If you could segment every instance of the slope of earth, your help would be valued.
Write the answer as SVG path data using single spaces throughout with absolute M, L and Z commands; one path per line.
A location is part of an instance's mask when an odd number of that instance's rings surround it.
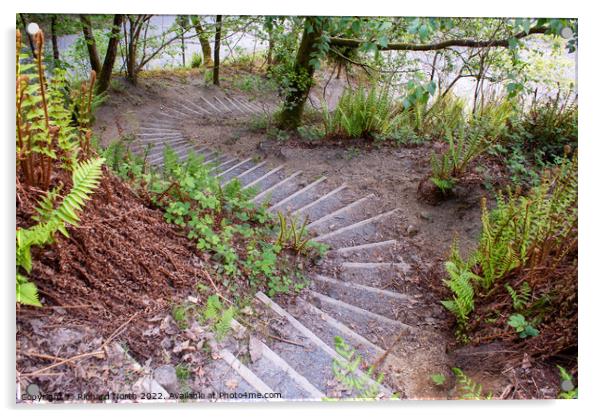
M 195 293 L 195 284 L 207 282 L 207 273 L 195 247 L 178 229 L 164 221 L 162 212 L 152 208 L 121 181 L 105 170 L 102 182 L 81 216 L 81 225 L 69 229 L 69 239 L 58 234 L 54 244 L 43 248 L 32 248 L 34 262 L 31 278 L 39 288 L 43 308 L 20 307 L 17 312 L 17 379 L 23 394 L 28 394 L 27 387 L 33 383 L 43 393 L 62 393 L 73 397 L 55 400 L 96 401 L 107 392 L 124 393 L 140 393 L 151 388 L 150 370 L 139 364 L 151 359 L 165 360 L 163 345 L 179 338 L 180 330 L 169 326 L 168 319 L 172 305 Z M 27 227 L 37 205 L 34 195 L 18 187 L 17 200 L 17 227 Z M 200 364 L 207 359 L 200 352 L 196 361 Z M 77 398 L 87 392 L 89 398 Z

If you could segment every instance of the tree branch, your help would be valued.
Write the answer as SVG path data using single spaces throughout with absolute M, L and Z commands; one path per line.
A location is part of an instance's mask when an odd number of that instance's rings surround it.
M 486 47 L 509 47 L 509 40 L 513 38 L 518 39 L 524 38 L 533 34 L 541 34 L 546 33 L 548 29 L 545 27 L 535 27 L 526 32 L 522 31 L 509 38 L 503 39 L 483 41 L 468 39 L 457 39 L 428 44 L 392 43 L 385 46 L 377 45 L 378 49 L 383 51 L 394 50 L 417 51 L 428 51 L 439 50 L 454 47 L 483 48 Z M 356 48 L 360 46 L 364 41 L 356 39 L 330 37 L 330 45 Z

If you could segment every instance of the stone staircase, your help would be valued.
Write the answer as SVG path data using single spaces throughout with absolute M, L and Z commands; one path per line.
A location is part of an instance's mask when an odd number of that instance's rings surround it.
M 261 292 L 257 293 L 252 307 L 253 317 L 244 324 L 233 321 L 234 336 L 219 346 L 219 357 L 206 372 L 216 392 L 225 394 L 223 400 L 318 400 L 328 397 L 357 397 L 362 391 L 342 387 L 333 374 L 333 360 L 344 361 L 335 349 L 334 336 L 340 336 L 364 358 L 361 369 L 385 357 L 381 369 L 387 377 L 379 387 L 380 397 L 391 398 L 393 386 L 402 399 L 420 397 L 420 390 L 414 385 L 417 362 L 430 356 L 444 358 L 444 343 L 432 326 L 432 316 L 437 316 L 441 307 L 422 303 L 420 293 L 411 281 L 406 280 L 412 269 L 403 256 L 403 250 L 388 223 L 397 209 L 385 210 L 374 194 L 356 195 L 346 183 L 332 184 L 327 177 L 313 177 L 299 171 L 289 173 L 285 165 L 272 165 L 254 158 L 239 158 L 213 151 L 211 144 L 193 143 L 178 129 L 184 119 L 225 117 L 229 115 L 247 116 L 264 111 L 265 106 L 239 99 L 216 96 L 211 99 L 203 97 L 163 107 L 154 119 L 144 122 L 131 149 L 138 153 L 151 146 L 146 158 L 150 164 L 160 166 L 163 159 L 163 148 L 168 145 L 183 159 L 191 152 L 203 155 L 206 162 L 213 165 L 212 172 L 224 184 L 237 178 L 245 188 L 254 187 L 260 191 L 253 200 L 257 203 L 267 202 L 270 212 L 281 212 L 300 219 L 309 218 L 308 228 L 314 240 L 328 245 L 329 249 L 317 272 L 311 274 L 311 286 L 295 298 L 275 300 Z M 281 393 L 281 398 L 241 399 L 236 393 Z M 358 376 L 366 376 L 358 369 Z

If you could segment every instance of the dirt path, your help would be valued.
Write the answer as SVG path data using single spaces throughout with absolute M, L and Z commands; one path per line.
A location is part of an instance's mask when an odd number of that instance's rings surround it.
M 431 383 L 430 374 L 449 373 L 450 366 L 445 347 L 449 339 L 449 319 L 439 302 L 440 278 L 434 273 L 446 256 L 455 234 L 466 247 L 478 234 L 480 193 L 474 190 L 437 206 L 418 201 L 417 184 L 428 174 L 431 148 L 427 146 L 412 148 L 382 148 L 338 145 L 326 147 L 296 146 L 266 138 L 251 129 L 254 122 L 275 108 L 276 99 L 251 97 L 238 91 L 203 86 L 193 80 L 184 84 L 179 80 L 153 80 L 105 107 L 96 123 L 104 144 L 115 137 L 115 130 L 135 137 L 131 148 L 138 153 L 151 145 L 147 161 L 160 166 L 164 146 L 169 145 L 183 158 L 190 152 L 202 153 L 224 182 L 237 177 L 245 186 L 259 189 L 258 201 L 268 201 L 274 212 L 282 211 L 293 217 L 307 217 L 316 240 L 329 245 L 328 256 L 316 271 L 309 272 L 313 285 L 297 297 L 273 300 L 259 292 L 250 311 L 235 326 L 235 337 L 216 348 L 218 360 L 206 372 L 216 391 L 233 393 L 248 390 L 281 392 L 286 399 L 357 396 L 361 393 L 343 388 L 332 373 L 332 362 L 340 359 L 333 338 L 339 335 L 362 356 L 362 369 L 376 363 L 387 378 L 378 391 L 385 397 L 396 391 L 404 398 L 440 398 L 448 395 Z

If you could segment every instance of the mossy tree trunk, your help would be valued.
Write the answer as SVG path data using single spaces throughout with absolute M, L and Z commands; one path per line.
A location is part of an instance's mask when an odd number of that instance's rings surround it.
M 117 14 L 114 16 L 110 38 L 100 74 L 97 80 L 96 88 L 98 93 L 102 93 L 108 89 L 117 55 L 120 38 L 121 27 L 123 20 L 123 15 Z
M 101 69 L 100 61 L 92 29 L 92 25 L 89 16 L 81 14 L 80 16 L 80 20 L 82 24 L 82 30 L 86 44 L 88 50 L 91 69 L 97 73 L 100 73 Z
M 211 46 L 208 39 L 207 35 L 204 29 L 198 16 L 192 15 L 190 17 L 192 24 L 194 27 L 201 46 L 203 57 L 203 63 L 205 67 L 209 68 L 213 66 L 213 60 L 211 56 Z
M 320 27 L 313 18 L 307 17 L 306 22 L 301 41 L 296 57 L 290 84 L 284 100 L 284 107 L 278 118 L 278 124 L 281 129 L 293 130 L 299 127 L 305 103 L 309 94 L 312 84 L 315 68 L 311 63 L 312 54 L 317 52 L 316 44 L 322 33 Z

